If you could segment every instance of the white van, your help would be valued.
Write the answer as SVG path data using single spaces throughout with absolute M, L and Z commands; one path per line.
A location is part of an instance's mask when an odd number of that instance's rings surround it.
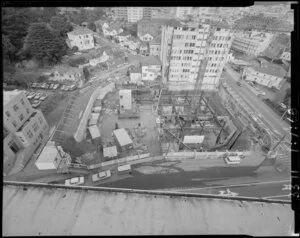
M 239 156 L 227 156 L 225 159 L 226 163 L 231 165 L 234 164 L 240 164 L 241 160 Z
M 99 181 L 103 179 L 105 179 L 111 177 L 111 173 L 110 170 L 106 170 L 108 171 L 103 171 L 96 174 L 93 174 L 92 177 L 92 181 L 95 182 Z
M 123 165 L 118 167 L 118 172 L 130 172 L 131 170 L 131 165 L 129 164 L 125 165 Z

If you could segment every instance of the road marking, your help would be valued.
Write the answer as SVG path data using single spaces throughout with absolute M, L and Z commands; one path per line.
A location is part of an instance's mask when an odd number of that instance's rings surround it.
M 263 199 L 266 199 L 280 197 L 288 197 L 292 195 L 290 194 L 286 195 L 279 195 L 273 196 L 263 197 Z
M 187 191 L 197 190 L 210 189 L 232 187 L 249 186 L 256 185 L 269 184 L 273 184 L 287 182 L 292 182 L 289 180 L 285 180 L 283 181 L 279 181 L 263 182 L 256 183 L 240 184 L 223 186 L 207 187 L 197 188 L 189 189 L 173 190 L 176 191 L 185 191 L 189 190 Z

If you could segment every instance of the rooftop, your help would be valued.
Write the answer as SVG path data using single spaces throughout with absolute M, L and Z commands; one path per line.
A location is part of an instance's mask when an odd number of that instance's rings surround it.
M 124 128 L 122 128 L 120 129 L 114 130 L 113 132 L 116 137 L 118 141 L 121 146 L 124 146 L 132 143 L 132 141 L 128 134 Z
M 77 29 L 76 29 L 70 32 L 67 33 L 69 34 L 76 35 L 91 34 L 95 33 L 87 28 L 79 28 Z
M 24 94 L 24 91 L 16 90 L 12 91 L 3 91 L 3 106 L 4 106 L 10 101 L 18 95 L 23 92 Z
M 154 38 L 148 43 L 151 45 L 161 45 L 161 36 L 158 36 Z
M 79 74 L 83 72 L 83 70 L 79 68 L 67 66 L 64 66 L 60 65 L 62 66 L 57 66 L 55 67 L 55 71 L 59 72 L 57 73 L 68 74 Z
M 139 67 L 135 67 L 133 66 L 130 71 L 130 73 L 141 73 L 141 68 Z
M 185 194 L 173 192 L 166 192 L 94 187 L 79 187 L 72 186 L 11 182 L 4 181 L 3 188 L 3 236 L 32 236 L 41 235 L 45 236 L 58 235 L 168 235 L 191 234 L 242 234 L 254 236 L 290 236 L 294 222 L 294 213 L 289 202 L 270 201 L 247 198 L 222 197 L 202 194 Z
M 101 136 L 100 133 L 100 131 L 98 127 L 96 126 L 98 125 L 93 125 L 89 127 L 88 128 L 90 133 L 92 137 L 93 138 L 97 138 Z
M 124 31 L 119 34 L 117 35 L 120 36 L 131 36 L 130 32 L 126 32 Z
M 253 69 L 258 72 L 274 76 L 278 77 L 283 78 L 286 74 L 287 73 L 282 66 L 274 64 L 272 64 L 268 62 L 262 62 L 260 67 L 256 66 L 252 66 Z
M 161 65 L 161 62 L 157 57 L 151 56 L 143 58 L 142 58 L 141 62 L 142 66 L 157 65 Z
M 193 136 L 184 136 L 184 138 L 183 143 L 186 144 L 199 144 L 203 143 L 204 137 L 204 135 L 197 136 L 195 135 Z
M 58 152 L 58 151 L 54 143 L 49 141 L 42 151 L 36 162 L 40 163 L 49 162 L 53 162 L 57 156 Z
M 118 154 L 116 146 L 111 146 L 113 147 L 107 147 L 103 148 L 103 156 L 106 157 L 111 157 L 109 158 L 113 157 L 116 157 Z

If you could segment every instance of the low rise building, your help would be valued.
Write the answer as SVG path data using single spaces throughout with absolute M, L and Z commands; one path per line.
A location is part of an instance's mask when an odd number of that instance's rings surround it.
M 155 38 L 149 42 L 149 47 L 150 53 L 149 51 L 150 56 L 160 56 L 161 44 L 161 40 L 160 36 Z
M 254 66 L 246 68 L 244 72 L 245 80 L 252 81 L 253 81 L 264 86 L 271 88 L 271 87 L 275 87 L 276 89 L 280 89 L 281 85 L 281 83 L 286 75 L 288 73 L 279 65 L 271 64 L 267 62 L 265 62 L 260 65 L 262 66 Z
M 49 141 L 42 151 L 39 157 L 35 163 L 36 167 L 40 170 L 52 170 L 50 169 L 56 170 L 62 167 L 64 168 L 68 168 L 71 163 L 72 159 L 71 159 L 70 155 L 64 152 L 61 146 L 57 146 L 56 147 L 55 142 Z
M 148 42 L 150 41 L 154 38 L 151 34 L 147 33 L 146 33 L 141 35 L 140 34 L 139 38 L 141 41 Z
M 132 109 L 132 97 L 131 90 L 123 89 L 119 91 L 119 96 L 120 108 L 124 110 L 128 110 Z
M 24 92 L 16 91 L 8 92 L 4 91 L 3 114 L 3 140 L 4 162 L 4 175 L 7 175 L 13 167 L 15 161 L 21 162 L 20 166 L 24 166 L 39 146 L 47 139 L 49 131 L 49 127 L 47 122 L 40 110 L 34 110 L 26 97 Z
M 125 129 L 123 128 L 121 128 L 113 131 L 113 135 L 115 139 L 119 149 L 122 151 L 125 151 L 133 148 L 133 142 L 132 140 Z
M 127 41 L 123 43 L 127 46 L 128 46 L 129 49 L 134 50 L 138 49 L 140 45 L 140 41 L 134 37 L 130 36 L 127 40 Z
M 131 34 L 128 32 L 122 32 L 114 37 L 116 37 L 116 40 L 117 38 L 119 42 L 125 42 L 130 38 Z
M 257 56 L 265 50 L 269 45 L 273 38 L 273 34 L 264 32 L 259 32 L 254 30 L 248 33 L 238 33 L 234 35 L 234 37 L 231 48 L 236 51 L 243 53 L 247 55 Z
M 74 30 L 68 33 L 67 32 L 68 37 L 67 41 L 66 41 L 69 47 L 72 48 L 76 46 L 76 48 L 77 46 L 79 51 L 91 49 L 95 47 L 94 40 L 94 32 L 86 28 L 79 28 L 81 29 Z
M 93 125 L 89 127 L 88 128 L 88 132 L 89 132 L 88 134 L 94 145 L 101 145 L 102 141 L 101 140 L 101 134 L 99 129 L 97 125 Z
M 116 159 L 118 155 L 117 148 L 116 146 L 110 146 L 112 147 L 107 147 L 103 148 L 103 155 L 104 159 L 109 160 Z
M 141 64 L 142 66 L 142 80 L 145 81 L 152 81 L 156 79 L 157 79 L 158 76 L 161 76 L 161 63 L 159 59 L 155 57 L 148 57 L 143 60 Z
M 146 42 L 141 42 L 140 46 L 139 47 L 139 51 L 141 55 L 148 56 L 149 54 L 149 44 Z
M 141 82 L 142 80 L 142 72 L 140 67 L 135 67 L 131 69 L 130 72 L 130 82 L 134 84 L 137 84 Z
M 52 78 L 51 76 L 51 80 L 53 80 L 66 83 L 75 83 L 80 86 L 84 83 L 85 79 L 84 73 L 82 68 L 78 68 L 66 66 L 58 66 L 54 69 L 53 76 Z

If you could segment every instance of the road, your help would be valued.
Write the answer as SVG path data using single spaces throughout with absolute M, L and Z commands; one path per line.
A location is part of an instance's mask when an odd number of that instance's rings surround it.
M 249 89 L 250 85 L 249 85 L 244 81 L 240 81 L 243 86 L 238 86 L 236 83 L 237 80 L 239 80 L 239 76 L 240 74 L 231 69 L 228 65 L 224 74 L 226 81 L 225 81 L 228 85 L 236 94 L 242 98 L 253 111 L 263 115 L 259 118 L 267 125 L 268 129 L 282 136 L 287 134 L 286 138 L 287 142 L 291 140 L 290 135 L 286 132 L 290 131 L 290 125 L 286 122 L 284 120 L 280 120 L 280 117 L 259 98 Z

